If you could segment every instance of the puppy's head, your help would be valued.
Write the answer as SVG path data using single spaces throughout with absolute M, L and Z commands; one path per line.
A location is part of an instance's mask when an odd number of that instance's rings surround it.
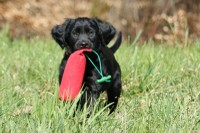
M 114 27 L 108 23 L 106 22 L 104 22 L 96 18 L 79 18 L 75 19 L 66 19 L 64 23 L 63 24 L 54 26 L 51 32 L 52 34 L 52 36 L 60 46 L 63 50 L 64 48 L 70 53 L 71 53 L 77 50 L 85 48 L 89 48 L 93 49 L 97 51 L 99 50 L 101 46 L 106 45 L 112 40 L 116 32 Z

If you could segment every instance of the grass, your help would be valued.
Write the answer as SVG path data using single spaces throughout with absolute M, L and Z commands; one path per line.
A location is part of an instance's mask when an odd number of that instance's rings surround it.
M 103 107 L 100 100 L 96 103 L 91 117 L 87 118 L 88 108 L 82 112 L 78 111 L 73 117 L 76 102 L 64 104 L 58 100 L 57 94 L 58 88 L 57 76 L 58 74 L 58 66 L 64 52 L 51 40 L 44 40 L 36 38 L 31 40 L 20 39 L 11 41 L 7 38 L 5 30 L 0 33 L 0 115 L 0 132 L 38 132 L 43 133 L 48 132 L 90 132 L 123 133 L 137 132 L 141 133 L 148 132 L 155 132 L 159 133 L 166 132 L 179 132 L 184 133 L 200 131 L 200 40 L 194 44 L 185 48 L 156 45 L 152 41 L 141 46 L 137 46 L 137 42 L 132 45 L 123 44 L 121 48 L 116 52 L 116 57 L 120 64 L 122 69 L 123 91 L 116 112 L 108 116 L 108 109 Z

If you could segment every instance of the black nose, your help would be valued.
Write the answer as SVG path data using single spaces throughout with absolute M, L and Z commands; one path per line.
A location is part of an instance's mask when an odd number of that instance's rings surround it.
M 88 48 L 88 43 L 84 42 L 81 42 L 80 47 L 83 48 Z

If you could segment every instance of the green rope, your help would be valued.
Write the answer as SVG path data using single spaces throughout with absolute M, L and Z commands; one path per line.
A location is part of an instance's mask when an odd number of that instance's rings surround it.
M 101 79 L 97 79 L 97 83 L 107 82 L 111 82 L 110 78 L 111 80 L 111 75 L 105 76 L 103 75 L 102 68 L 101 60 L 99 55 L 96 51 L 92 50 L 92 52 L 96 54 L 98 58 L 99 62 L 99 68 L 100 66 L 99 70 L 96 65 L 94 63 L 89 56 L 86 55 L 87 58 L 90 62 L 95 68 L 101 76 Z

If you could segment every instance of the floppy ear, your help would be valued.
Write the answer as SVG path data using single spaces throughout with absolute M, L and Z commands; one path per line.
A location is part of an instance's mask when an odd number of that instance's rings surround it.
M 51 31 L 52 36 L 57 43 L 59 44 L 62 49 L 65 49 L 63 48 L 67 45 L 65 41 L 65 34 L 67 33 L 65 33 L 67 29 L 68 25 L 70 25 L 70 23 L 71 19 L 66 19 L 64 23 L 63 24 L 54 26 Z
M 103 37 L 105 45 L 109 44 L 109 43 L 113 38 L 115 35 L 116 31 L 114 27 L 110 24 L 106 22 L 102 21 L 101 20 L 97 18 L 93 18 L 93 19 L 96 23 Z

